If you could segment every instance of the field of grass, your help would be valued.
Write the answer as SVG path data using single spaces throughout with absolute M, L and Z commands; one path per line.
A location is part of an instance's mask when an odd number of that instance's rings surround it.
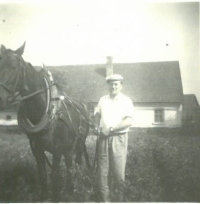
M 176 133 L 157 133 L 137 131 L 130 132 L 129 141 L 129 149 L 126 172 L 126 180 L 125 193 L 127 202 L 200 202 L 200 136 L 187 135 L 183 135 Z M 1 129 L 0 134 L 0 202 L 39 202 L 39 198 L 40 188 L 37 175 L 36 163 L 29 146 L 29 142 L 26 135 L 17 130 Z M 74 193 L 70 195 L 66 192 L 65 173 L 64 161 L 62 161 L 61 166 L 62 183 L 61 202 L 95 202 L 95 171 L 88 170 L 85 163 L 80 167 L 74 164 L 72 169 L 74 180 Z M 87 146 L 91 162 L 94 161 L 96 138 L 91 136 L 87 140 Z M 49 193 L 51 193 L 51 183 L 48 179 Z M 47 154 L 47 155 L 51 161 L 51 155 Z M 47 166 L 49 175 L 51 170 Z

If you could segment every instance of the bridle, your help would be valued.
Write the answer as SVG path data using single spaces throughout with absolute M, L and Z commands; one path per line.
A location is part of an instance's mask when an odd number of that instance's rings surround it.
M 16 86 L 17 88 L 20 78 L 20 74 L 22 78 L 22 91 L 27 91 L 26 76 L 25 71 L 25 67 L 23 65 L 25 62 L 22 57 L 17 56 L 17 58 L 20 62 L 20 71 L 22 71 L 18 73 L 17 79 L 14 86 L 13 90 L 9 89 L 7 85 L 0 82 L 0 86 L 4 88 L 8 93 L 12 95 L 12 98 L 10 98 L 9 103 L 13 102 L 20 94 L 17 90 L 16 92 Z M 39 94 L 43 92 L 48 89 L 57 84 L 55 82 L 47 85 L 47 79 L 44 78 L 46 86 L 46 87 L 40 89 L 34 92 L 27 95 L 27 94 L 23 96 L 19 99 L 18 98 L 18 102 L 21 101 L 23 101 Z
M 18 72 L 17 79 L 14 85 L 13 89 L 12 91 L 9 87 L 8 89 L 8 85 L 4 84 L 1 82 L 0 81 L 0 86 L 1 86 L 10 94 L 14 95 L 16 92 L 16 88 L 19 82 L 21 72 Z M 16 55 L 17 59 L 21 62 L 19 63 L 22 64 L 23 60 L 21 57 L 17 56 Z M 25 70 L 21 68 L 22 72 L 22 75 L 24 75 Z

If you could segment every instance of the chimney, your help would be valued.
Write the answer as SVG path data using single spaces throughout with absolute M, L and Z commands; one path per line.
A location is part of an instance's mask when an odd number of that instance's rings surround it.
M 108 56 L 107 59 L 106 72 L 106 78 L 112 75 L 113 73 L 113 58 L 110 56 Z

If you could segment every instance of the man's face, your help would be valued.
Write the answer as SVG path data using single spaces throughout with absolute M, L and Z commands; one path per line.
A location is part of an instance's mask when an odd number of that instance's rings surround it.
M 109 84 L 109 91 L 111 95 L 116 95 L 121 92 L 122 88 L 122 84 L 121 81 L 110 81 Z

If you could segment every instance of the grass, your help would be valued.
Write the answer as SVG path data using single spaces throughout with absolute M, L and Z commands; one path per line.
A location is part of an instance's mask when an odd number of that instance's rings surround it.
M 133 131 L 129 137 L 129 148 L 126 172 L 125 198 L 127 202 L 200 202 L 200 176 L 199 172 L 200 168 L 200 136 L 184 135 L 176 133 L 162 132 L 157 133 L 151 132 Z M 37 175 L 36 163 L 30 149 L 29 142 L 26 136 L 18 130 L 10 129 L 1 129 L 0 138 L 0 190 L 0 202 L 39 202 L 39 198 L 40 188 Z M 61 163 L 62 188 L 61 195 L 61 202 L 94 202 L 95 185 L 95 172 L 88 170 L 84 161 L 81 167 L 74 164 L 72 169 L 74 184 L 74 193 L 69 195 L 66 191 L 64 160 Z M 90 136 L 87 140 L 87 146 L 91 162 L 94 161 L 96 138 Z M 49 192 L 51 193 L 51 183 L 48 179 Z M 47 155 L 51 161 L 51 155 L 47 154 Z M 50 174 L 50 169 L 48 168 L 48 174 Z

